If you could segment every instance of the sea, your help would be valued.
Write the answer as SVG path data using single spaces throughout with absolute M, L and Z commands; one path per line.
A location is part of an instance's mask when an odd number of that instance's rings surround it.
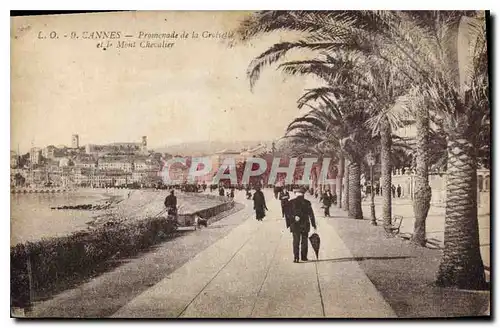
M 87 223 L 103 211 L 73 210 L 55 210 L 50 207 L 54 207 L 68 205 L 93 204 L 98 204 L 107 200 L 112 196 L 117 194 L 103 190 L 80 190 L 61 193 L 42 193 L 20 194 L 11 194 L 10 209 L 11 217 L 11 238 L 10 242 L 11 246 L 28 241 L 35 241 L 40 239 L 67 235 L 73 232 L 84 229 L 88 227 Z
M 168 191 L 113 189 L 93 189 L 89 188 L 63 193 L 31 193 L 25 194 L 15 193 L 11 194 L 11 234 L 10 245 L 14 246 L 19 243 L 31 242 L 46 238 L 65 236 L 80 230 L 85 230 L 89 227 L 88 223 L 92 223 L 98 217 L 105 217 L 109 214 L 124 218 L 128 220 L 141 219 L 149 216 L 153 217 L 164 210 L 164 199 Z M 176 192 L 181 213 L 189 213 L 221 203 L 219 200 L 199 195 Z M 99 204 L 105 202 L 113 198 L 118 201 L 125 200 L 108 210 L 59 210 L 50 208 L 68 205 Z

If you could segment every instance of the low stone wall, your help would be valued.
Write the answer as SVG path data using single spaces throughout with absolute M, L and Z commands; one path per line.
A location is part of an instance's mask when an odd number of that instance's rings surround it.
M 218 200 L 224 202 L 232 201 L 232 199 L 228 197 L 224 196 L 220 196 L 215 194 L 197 193 L 193 193 L 185 192 L 188 195 L 194 195 L 197 197 L 202 197 L 202 198 Z
M 216 216 L 221 213 L 231 209 L 234 207 L 234 201 L 230 200 L 230 201 L 217 205 L 213 207 L 201 210 L 194 213 L 196 215 L 204 219 L 209 219 Z M 209 221 L 210 224 L 213 221 Z

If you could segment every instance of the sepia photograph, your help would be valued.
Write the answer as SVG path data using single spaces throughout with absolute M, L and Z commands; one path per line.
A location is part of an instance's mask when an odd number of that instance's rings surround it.
M 491 319 L 491 94 L 491 16 L 488 10 L 339 10 L 171 11 L 135 11 L 28 13 L 10 12 L 10 317 L 18 319 L 303 319 Z

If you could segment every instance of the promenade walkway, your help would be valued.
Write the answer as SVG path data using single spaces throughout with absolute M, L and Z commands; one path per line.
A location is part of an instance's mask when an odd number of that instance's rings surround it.
M 86 317 L 137 318 L 394 318 L 482 316 L 489 314 L 490 292 L 438 288 L 433 284 L 441 256 L 441 250 L 417 247 L 400 238 L 386 238 L 381 227 L 370 226 L 369 220 L 355 220 L 348 218 L 345 212 L 335 207 L 331 209 L 332 218 L 324 218 L 317 200 L 311 199 L 317 219 L 318 232 L 321 237 L 321 248 L 318 261 L 310 248 L 309 262 L 293 263 L 292 237 L 281 217 L 280 205 L 269 190 L 265 190 L 269 211 L 263 222 L 254 220 L 251 201 L 244 199 L 244 192 L 236 192 L 236 199 L 247 207 L 209 226 L 159 245 L 152 251 L 145 253 L 102 275 L 76 288 L 66 291 L 51 299 L 36 305 L 32 315 L 36 317 Z
M 345 317 L 352 318 L 381 317 L 385 318 L 397 316 L 360 267 L 357 261 L 339 261 L 339 259 L 353 259 L 352 254 L 327 220 L 318 215 L 318 231 L 323 237 L 319 260 L 302 263 L 293 263 L 291 235 L 285 226 L 278 201 L 274 199 L 270 192 L 266 191 L 269 212 L 262 223 L 251 218 L 236 228 L 229 234 L 198 254 L 194 258 L 153 286 L 132 300 L 111 316 L 117 318 L 166 318 L 189 317 L 241 318 L 256 317 L 262 318 L 283 317 L 291 318 L 304 317 Z M 313 250 L 310 250 L 309 259 L 314 260 Z

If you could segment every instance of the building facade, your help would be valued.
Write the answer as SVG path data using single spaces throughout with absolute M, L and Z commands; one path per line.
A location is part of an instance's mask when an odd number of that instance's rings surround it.
M 30 163 L 34 165 L 38 165 L 40 164 L 41 156 L 41 152 L 40 148 L 34 147 L 30 149 Z
M 132 159 L 128 158 L 114 157 L 102 157 L 104 158 L 99 158 L 97 166 L 99 170 L 107 171 L 105 170 L 120 170 L 126 172 L 132 172 L 133 170 L 133 163 Z

